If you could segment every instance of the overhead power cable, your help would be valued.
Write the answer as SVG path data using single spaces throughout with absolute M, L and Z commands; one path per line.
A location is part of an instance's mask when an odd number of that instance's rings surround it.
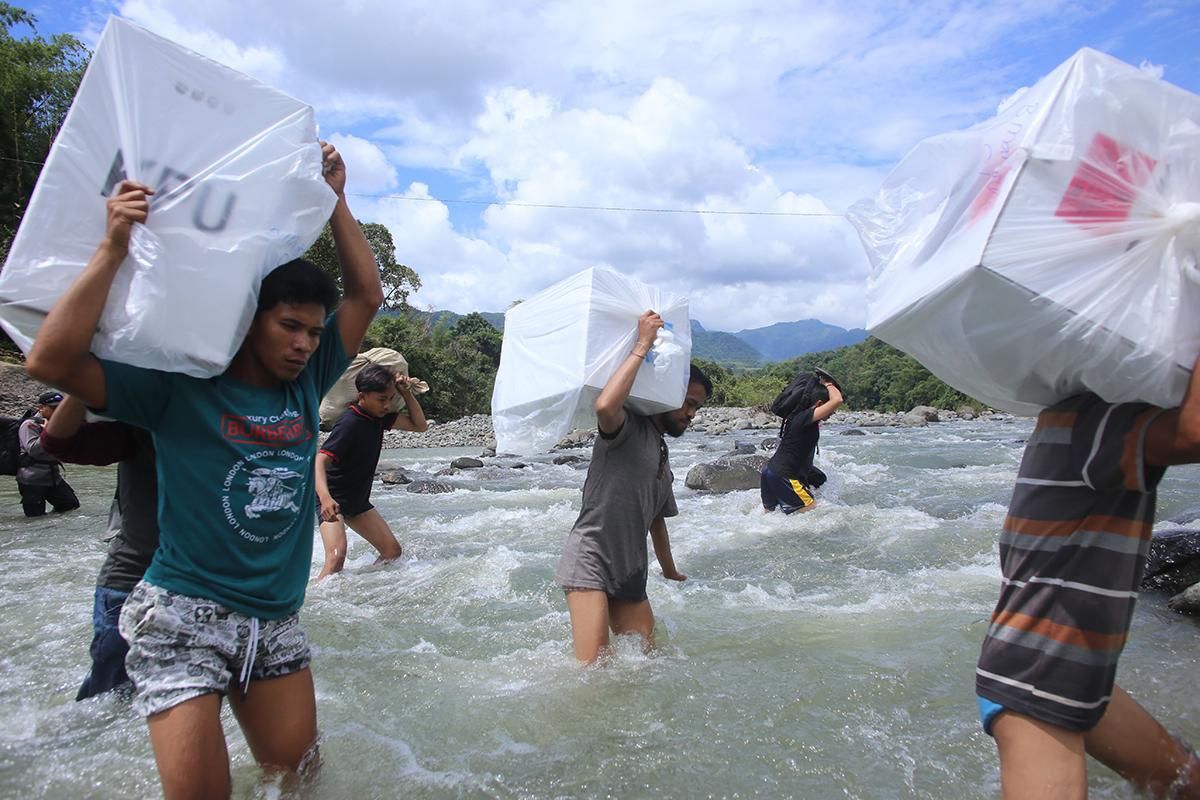
M 447 205 L 466 205 L 586 211 L 674 214 L 691 214 L 717 216 L 811 217 L 816 218 L 843 218 L 844 214 L 832 212 L 781 211 L 737 209 L 711 209 L 600 205 L 553 203 L 540 203 L 515 201 L 425 197 L 395 194 L 373 194 L 348 192 L 349 196 L 367 199 L 441 203 Z M 39 166 L 44 163 L 0 156 L 1 160 Z
M 632 212 L 682 214 L 805 217 L 842 218 L 844 214 L 831 212 L 777 211 L 735 209 L 710 209 L 622 206 L 616 206 L 530 202 L 494 200 L 449 199 L 390 194 L 378 194 L 348 193 L 352 196 L 370 199 L 384 199 L 451 204 L 514 207 L 545 209 L 576 210 L 612 212 Z

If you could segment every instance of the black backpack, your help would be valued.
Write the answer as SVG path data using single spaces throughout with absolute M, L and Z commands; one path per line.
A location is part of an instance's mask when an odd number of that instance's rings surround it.
M 786 420 L 798 411 L 812 406 L 817 392 L 823 388 L 818 376 L 812 372 L 801 372 L 792 379 L 771 404 L 769 408 L 772 413 Z
M 0 416 L 0 474 L 9 475 L 15 475 L 24 461 L 19 440 L 19 430 L 22 423 L 36 414 L 35 410 L 29 410 L 20 418 Z

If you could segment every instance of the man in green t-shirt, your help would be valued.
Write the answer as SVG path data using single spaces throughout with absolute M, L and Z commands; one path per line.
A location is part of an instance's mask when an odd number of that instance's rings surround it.
M 48 315 L 26 360 L 28 373 L 79 398 L 105 415 L 151 431 L 158 456 L 160 545 L 143 581 L 134 588 L 121 613 L 121 632 L 131 645 L 126 667 L 136 688 L 135 706 L 146 718 L 165 797 L 228 797 L 231 790 L 228 753 L 220 718 L 221 700 L 226 694 L 255 759 L 267 770 L 297 771 L 315 755 L 317 724 L 308 643 L 298 621 L 312 555 L 313 464 L 320 399 L 343 371 L 384 298 L 374 255 L 345 201 L 345 167 L 333 146 L 323 143 L 326 179 L 338 198 L 330 222 L 343 272 L 344 295 L 339 306 L 336 285 L 319 267 L 299 258 L 278 267 L 262 282 L 252 327 L 224 374 L 206 380 L 101 360 L 90 353 L 91 340 L 113 283 L 127 255 L 133 225 L 148 220 L 150 187 L 125 180 L 108 199 L 106 233 L 87 266 Z

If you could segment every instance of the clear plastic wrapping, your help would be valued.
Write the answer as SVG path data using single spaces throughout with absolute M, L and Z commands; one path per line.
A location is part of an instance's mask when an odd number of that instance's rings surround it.
M 854 205 L 849 214 L 874 266 L 868 289 L 868 326 L 875 335 L 907 352 L 952 386 L 997 408 L 1028 416 L 1067 396 L 1090 389 L 1109 401 L 1144 401 L 1167 407 L 1180 404 L 1200 345 L 1200 98 L 1148 73 L 1086 48 L 1032 87 L 1013 96 L 992 121 L 921 142 L 894 170 L 875 197 Z
M 252 79 L 115 17 L 102 35 L 76 97 L 44 167 L 0 278 L 0 325 L 26 352 L 46 314 L 86 265 L 106 231 L 105 199 L 125 176 L 155 188 L 148 223 L 135 225 L 130 251 L 115 280 L 92 347 L 97 355 L 129 364 L 205 377 L 222 372 L 237 350 L 254 315 L 259 282 L 272 268 L 300 255 L 316 240 L 337 199 L 323 179 L 320 149 L 311 108 Z
M 499 452 L 527 455 L 548 450 L 573 429 L 595 427 L 594 403 L 604 385 L 630 352 L 636 341 L 638 320 L 647 309 L 657 312 L 668 326 L 647 355 L 634 382 L 627 405 L 637 413 L 650 414 L 678 409 L 683 403 L 690 373 L 691 331 L 686 297 L 670 294 L 610 270 L 597 267 L 580 272 L 510 309 L 506 314 L 501 360 L 492 398 L 492 418 Z

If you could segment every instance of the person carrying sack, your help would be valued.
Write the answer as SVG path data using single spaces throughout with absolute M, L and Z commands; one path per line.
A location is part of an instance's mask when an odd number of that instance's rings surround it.
M 773 456 L 760 473 L 760 493 L 764 510 L 769 512 L 779 508 L 786 514 L 809 509 L 815 502 L 813 491 L 826 481 L 826 475 L 813 465 L 813 461 L 819 442 L 819 423 L 829 418 L 845 400 L 841 389 L 828 373 L 820 370 L 812 373 L 803 373 L 795 377 L 771 405 L 771 411 L 785 418 L 781 425 L 780 442 Z

